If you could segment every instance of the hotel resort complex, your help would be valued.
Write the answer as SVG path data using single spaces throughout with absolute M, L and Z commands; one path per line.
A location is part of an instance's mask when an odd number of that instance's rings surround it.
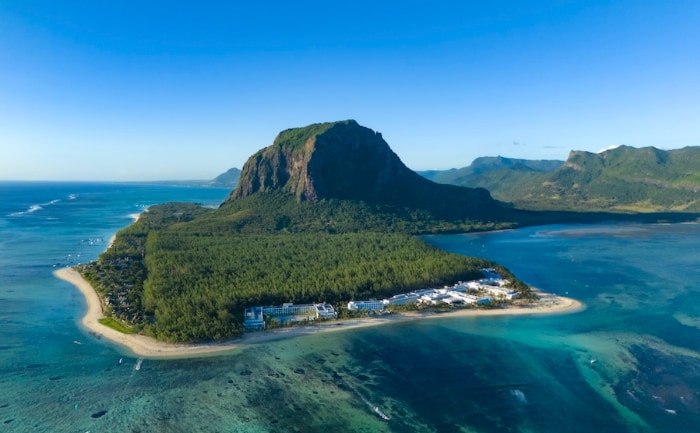
M 266 327 L 265 318 L 276 321 L 283 325 L 296 322 L 313 321 L 317 319 L 333 319 L 337 318 L 337 313 L 333 307 L 329 304 L 320 303 L 316 304 L 305 304 L 297 305 L 290 303 L 286 303 L 279 306 L 265 306 L 249 307 L 245 309 L 244 322 L 244 327 L 248 329 L 263 329 Z
M 509 288 L 509 281 L 501 278 L 499 274 L 492 268 L 482 269 L 485 278 L 477 280 L 465 282 L 460 281 L 452 286 L 446 286 L 442 288 L 429 288 L 398 294 L 387 299 L 379 300 L 358 300 L 348 302 L 347 307 L 349 311 L 383 312 L 388 306 L 398 306 L 410 304 L 425 305 L 435 305 L 446 304 L 452 306 L 471 306 L 488 304 L 495 300 L 502 301 L 511 301 L 517 296 L 517 292 Z M 244 324 L 245 329 L 265 329 L 266 323 L 276 322 L 281 325 L 299 322 L 312 322 L 316 320 L 335 319 L 339 316 L 333 306 L 324 303 L 295 305 L 291 303 L 286 303 L 279 306 L 263 306 L 249 307 L 245 309 Z

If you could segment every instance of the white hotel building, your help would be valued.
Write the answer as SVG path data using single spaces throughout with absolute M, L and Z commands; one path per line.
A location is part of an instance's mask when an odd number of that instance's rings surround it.
M 337 318 L 337 313 L 331 305 L 323 303 L 313 304 L 301 304 L 297 305 L 290 303 L 285 303 L 280 306 L 263 306 L 249 307 L 245 309 L 244 318 L 244 327 L 247 329 L 265 329 L 265 316 L 275 319 L 282 323 L 305 321 L 312 321 L 318 319 L 333 319 Z

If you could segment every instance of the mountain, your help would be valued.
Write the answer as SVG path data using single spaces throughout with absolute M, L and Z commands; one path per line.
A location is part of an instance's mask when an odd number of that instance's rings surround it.
M 460 219 L 467 218 L 491 220 L 508 211 L 502 204 L 492 199 L 488 191 L 482 188 L 468 188 L 437 184 L 422 177 L 405 166 L 379 133 L 359 125 L 354 119 L 340 122 L 322 123 L 283 131 L 277 136 L 272 145 L 259 151 L 250 158 L 243 167 L 238 185 L 224 205 L 256 194 L 278 191 L 288 194 L 300 202 L 318 202 L 331 199 L 346 200 L 371 204 L 423 210 L 438 218 Z
M 628 212 L 700 212 L 700 148 L 694 147 L 665 151 L 653 147 L 637 148 L 622 146 L 598 153 L 572 150 L 566 162 L 555 168 L 556 161 L 541 161 L 536 164 L 522 160 L 476 160 L 470 167 L 456 171 L 434 172 L 428 173 L 431 178 L 441 182 L 487 188 L 496 199 L 512 203 L 520 209 Z
M 622 146 L 600 153 L 592 153 L 581 151 L 572 151 L 563 167 L 547 176 L 540 184 L 527 186 L 521 189 L 523 199 L 537 203 L 548 203 L 551 207 L 566 208 L 606 209 L 636 211 L 671 211 L 694 212 L 700 211 L 700 147 L 688 147 L 681 149 L 666 151 L 652 147 L 638 148 L 627 146 Z
M 142 181 L 137 183 L 142 183 L 164 185 L 194 187 L 208 187 L 229 188 L 233 188 L 237 185 L 240 174 L 240 170 L 234 167 L 221 174 L 215 178 L 210 180 L 193 179 L 191 180 L 172 180 L 150 181 Z
M 419 173 L 424 177 L 435 182 L 470 187 L 483 187 L 492 192 L 498 189 L 499 185 L 498 179 L 506 177 L 528 176 L 533 174 L 551 172 L 563 166 L 564 161 L 556 160 L 532 160 L 509 158 L 498 156 L 494 157 L 480 157 L 474 160 L 471 165 L 459 169 L 424 171 Z
M 205 183 L 207 186 L 235 188 L 238 183 L 240 177 L 241 171 L 240 169 L 234 167 L 221 174 L 212 180 Z

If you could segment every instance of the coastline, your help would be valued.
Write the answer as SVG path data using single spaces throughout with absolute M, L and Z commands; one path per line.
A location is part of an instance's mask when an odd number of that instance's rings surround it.
M 160 358 L 185 358 L 219 354 L 266 342 L 325 332 L 348 330 L 399 322 L 439 318 L 547 314 L 564 314 L 577 312 L 585 309 L 585 305 L 579 301 L 536 290 L 540 298 L 537 302 L 527 305 L 493 309 L 460 309 L 453 311 L 440 313 L 430 312 L 411 312 L 374 317 L 331 321 L 307 326 L 296 326 L 259 332 L 249 332 L 238 338 L 227 342 L 196 344 L 176 344 L 164 343 L 143 335 L 135 334 L 123 334 L 98 322 L 104 316 L 102 304 L 97 293 L 90 284 L 74 268 L 64 268 L 54 272 L 55 276 L 73 285 L 84 295 L 87 302 L 87 311 L 81 321 L 82 325 L 93 335 L 99 339 L 103 338 L 136 356 L 153 359 Z
M 131 217 L 133 221 L 132 220 L 132 224 L 138 221 L 141 215 L 140 213 L 132 213 L 134 214 L 129 214 L 129 217 Z M 116 239 L 117 234 L 115 232 L 110 238 L 108 242 L 108 249 L 111 248 Z

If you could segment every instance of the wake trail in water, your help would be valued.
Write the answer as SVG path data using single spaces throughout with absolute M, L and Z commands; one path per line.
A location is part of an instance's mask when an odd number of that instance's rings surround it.
M 7 216 L 17 217 L 33 213 L 40 210 L 44 209 L 44 207 L 38 204 L 35 204 L 30 206 L 27 210 L 18 212 L 11 213 Z
M 352 389 L 357 396 L 376 414 L 385 421 L 389 421 L 390 417 L 383 413 L 379 408 L 379 407 L 371 402 L 366 398 L 353 386 L 346 380 L 348 379 L 342 378 L 343 381 L 348 388 Z
M 27 210 L 11 213 L 7 216 L 17 217 L 31 214 L 38 211 L 42 210 L 49 206 L 56 204 L 62 201 L 62 199 L 54 199 L 43 203 L 35 204 L 31 205 Z M 75 200 L 78 196 L 74 194 L 71 194 L 68 196 L 68 200 Z

